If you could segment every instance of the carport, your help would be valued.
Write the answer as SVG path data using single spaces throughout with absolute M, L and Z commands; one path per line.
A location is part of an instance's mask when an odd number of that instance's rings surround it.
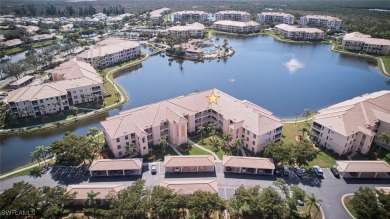
M 165 172 L 167 173 L 178 172 L 213 172 L 215 169 L 215 164 L 214 157 L 210 155 L 194 155 L 192 156 L 165 156 L 164 161 Z
M 99 194 L 94 198 L 101 201 L 99 204 L 105 204 L 106 196 L 111 193 L 116 193 L 124 189 L 125 188 L 124 184 L 112 184 L 108 185 L 100 184 L 96 185 L 86 184 L 84 185 L 69 185 L 66 190 L 69 194 L 76 193 L 75 197 L 73 200 L 72 204 L 78 205 L 80 204 L 82 205 L 88 197 L 88 193 L 92 191 Z
M 257 174 L 262 175 L 273 175 L 275 168 L 274 161 L 270 158 L 250 157 L 232 156 L 224 156 L 223 159 L 223 164 L 224 172 L 239 173 Z
M 137 175 L 141 175 L 142 171 L 142 158 L 135 158 L 131 159 L 107 159 L 97 160 L 93 161 L 89 169 L 91 177 L 92 176 L 122 176 Z
M 388 162 L 382 161 L 336 161 L 336 167 L 342 177 L 347 178 L 355 178 L 353 177 L 362 178 L 390 178 L 390 165 L 386 163 Z

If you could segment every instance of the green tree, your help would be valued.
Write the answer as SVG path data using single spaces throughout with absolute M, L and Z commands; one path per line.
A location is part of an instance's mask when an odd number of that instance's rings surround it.
M 254 215 L 260 216 L 261 214 L 261 209 L 259 204 L 260 186 L 257 185 L 252 187 L 247 188 L 243 186 L 238 187 L 236 190 L 233 197 L 230 201 L 229 205 L 232 210 L 232 214 L 235 216 L 245 217 L 250 216 L 256 216 Z
M 31 152 L 31 155 L 32 161 L 37 160 L 39 164 L 42 160 L 43 161 L 46 167 L 46 160 L 47 156 L 49 153 L 49 149 L 43 145 L 39 145 L 41 146 L 37 146 L 33 152 Z
M 50 145 L 50 151 L 56 158 L 56 162 L 60 164 L 67 165 L 80 165 L 81 163 L 85 163 L 85 160 L 94 156 L 92 144 L 90 140 L 87 136 L 79 136 L 75 134 L 70 132 L 66 132 L 63 139 L 55 141 Z
M 91 129 L 90 127 L 87 135 L 91 137 L 92 138 L 93 146 L 95 150 L 95 152 L 96 152 L 100 151 L 101 147 L 99 143 L 99 134 L 101 130 L 99 128 L 93 127 Z
M 354 193 L 354 197 L 352 198 L 350 202 L 353 208 L 358 216 L 358 218 L 371 219 L 375 219 L 380 218 L 380 212 L 377 200 L 376 193 L 372 190 L 369 188 L 365 187 L 361 187 Z
M 241 138 L 235 138 L 234 141 L 233 146 L 236 148 L 232 148 L 234 149 L 232 150 L 237 149 L 237 156 L 238 154 L 240 149 L 243 145 L 243 142 Z
M 187 206 L 189 210 L 191 215 L 195 216 L 197 218 L 209 218 L 212 213 L 216 211 L 220 211 L 224 210 L 225 206 L 225 204 L 224 203 L 216 193 L 211 193 L 198 190 L 193 193 L 190 197 Z
M 175 202 L 174 202 L 176 194 L 171 189 L 164 187 L 158 186 L 154 186 L 152 189 L 150 196 L 149 206 L 150 210 L 150 217 L 153 218 L 168 218 L 175 215 L 176 211 L 175 210 Z
M 379 218 L 390 218 L 390 210 L 389 212 L 390 206 L 390 193 L 387 193 L 381 189 L 380 190 L 376 190 L 376 192 L 379 204 L 379 208 L 380 216 Z
M 260 204 L 263 218 L 285 218 L 288 214 L 288 207 L 285 202 L 280 196 L 278 192 L 273 188 L 271 187 L 270 187 L 263 189 L 260 195 L 259 204 Z
M 378 135 L 378 139 L 381 139 L 383 144 L 389 145 L 390 143 L 390 132 L 382 132 Z
M 294 159 L 290 156 L 293 154 L 293 149 L 294 145 L 291 143 L 285 143 L 282 141 L 278 141 L 280 142 L 274 142 L 267 146 L 264 151 L 265 155 L 272 157 L 276 163 L 281 162 L 282 162 L 282 166 L 286 161 L 289 162 L 293 160 Z
M 321 199 L 317 199 L 312 192 L 311 195 L 307 197 L 306 201 L 309 206 L 308 213 L 310 214 L 312 206 L 315 205 L 317 208 L 318 206 L 322 201 Z
M 306 123 L 307 122 L 309 117 L 311 114 L 311 110 L 309 109 L 304 109 L 303 115 L 306 119 Z
M 91 189 L 91 191 L 87 193 L 87 198 L 84 203 L 84 205 L 90 208 L 93 208 L 93 217 L 95 218 L 96 211 L 99 201 L 100 200 L 95 198 L 101 193 L 97 192 L 93 192 Z
M 161 137 L 159 143 L 159 144 L 162 149 L 163 153 L 167 152 L 166 151 L 166 147 L 167 148 L 169 144 L 166 137 Z
M 201 138 L 201 141 L 203 141 L 203 136 L 206 135 L 206 128 L 205 127 L 201 125 L 202 126 L 199 126 L 197 130 L 197 134 L 200 134 Z

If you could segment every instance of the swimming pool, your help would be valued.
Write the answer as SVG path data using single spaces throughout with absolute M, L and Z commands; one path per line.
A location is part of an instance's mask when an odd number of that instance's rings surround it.
M 204 52 L 207 53 L 212 53 L 216 50 L 212 47 L 206 47 L 205 49 L 204 47 Z

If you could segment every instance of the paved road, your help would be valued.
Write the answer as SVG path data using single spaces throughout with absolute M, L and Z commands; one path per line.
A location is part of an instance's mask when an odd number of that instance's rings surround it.
M 309 194 L 314 193 L 316 197 L 322 200 L 322 207 L 326 217 L 331 219 L 335 218 L 339 219 L 350 218 L 348 214 L 344 209 L 341 203 L 341 196 L 347 193 L 354 193 L 360 186 L 364 186 L 372 188 L 376 186 L 390 186 L 390 180 L 386 179 L 338 179 L 333 176 L 328 168 L 324 168 L 324 178 L 317 178 L 313 179 L 307 178 L 295 178 L 285 177 L 286 182 L 290 185 L 298 185 Z M 146 186 L 150 186 L 159 185 L 162 180 L 193 180 L 216 179 L 218 183 L 220 197 L 226 199 L 231 198 L 234 194 L 235 189 L 241 185 L 246 186 L 250 186 L 259 185 L 263 188 L 270 186 L 277 178 L 273 176 L 262 176 L 235 174 L 227 174 L 223 173 L 222 162 L 216 162 L 216 171 L 213 173 L 181 173 L 167 174 L 161 162 L 156 162 L 157 174 L 153 175 L 150 172 L 150 166 L 154 163 L 144 163 L 142 177 L 146 182 Z M 36 177 L 28 176 L 22 176 L 0 182 L 0 191 L 10 188 L 14 182 L 18 182 L 23 180 L 32 184 L 38 187 L 45 186 L 50 186 L 76 184 L 99 183 L 122 183 L 126 185 L 130 185 L 141 176 L 123 177 L 89 178 L 87 168 L 81 167 L 66 167 L 56 166 L 49 169 L 40 176 Z

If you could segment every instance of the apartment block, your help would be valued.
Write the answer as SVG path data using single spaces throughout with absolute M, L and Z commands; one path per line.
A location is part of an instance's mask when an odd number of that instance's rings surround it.
M 169 8 L 162 8 L 155 10 L 149 13 L 150 15 L 150 20 L 155 21 L 163 20 L 162 19 L 163 15 L 170 13 L 171 9 Z
M 96 68 L 101 68 L 112 65 L 117 63 L 136 58 L 140 57 L 141 53 L 139 43 L 135 41 L 125 40 L 117 38 L 109 38 L 97 43 L 95 47 L 93 47 L 86 51 L 76 56 L 77 60 L 85 62 L 90 64 Z
M 252 21 L 240 22 L 242 21 L 219 20 L 221 21 L 218 21 L 214 22 L 213 27 L 215 29 L 220 31 L 236 33 L 252 33 L 260 31 L 260 24 L 256 22 Z
M 216 13 L 215 12 L 215 17 L 216 21 L 223 20 L 243 21 L 249 21 L 250 19 L 250 13 L 242 11 L 232 11 L 228 10 L 226 11 L 220 11 Z
M 341 30 L 340 29 L 342 25 L 342 20 L 336 17 L 319 15 L 307 15 L 300 18 L 300 25 L 307 26 L 323 26 L 323 27 L 337 30 Z
M 115 157 L 122 157 L 128 155 L 126 147 L 136 147 L 139 154 L 144 155 L 148 154 L 153 145 L 158 145 L 161 137 L 166 137 L 170 144 L 177 146 L 187 142 L 187 133 L 195 133 L 199 126 L 206 126 L 211 123 L 216 123 L 223 133 L 230 132 L 234 139 L 238 138 L 242 139 L 244 147 L 254 152 L 261 152 L 269 143 L 281 140 L 283 124 L 280 119 L 276 117 L 269 111 L 246 100 L 239 100 L 223 92 L 216 89 L 200 92 L 196 92 L 186 95 L 121 112 L 119 115 L 107 118 L 106 121 L 101 122 L 105 138 Z M 209 97 L 212 93 L 219 97 L 217 103 L 209 103 Z
M 379 54 L 384 55 L 389 55 L 390 53 L 390 40 L 377 38 L 373 38 L 369 35 L 366 35 L 358 32 L 354 32 L 352 33 L 347 34 L 343 37 L 342 44 L 344 49 L 349 50 L 367 53 Z
M 184 25 L 186 26 L 179 26 L 181 25 L 171 27 L 167 30 L 169 34 L 176 36 L 198 38 L 200 38 L 204 36 L 204 30 L 205 28 L 203 24 L 196 22 L 195 23 Z
M 324 39 L 324 32 L 321 30 L 317 28 L 301 28 L 299 27 L 286 24 L 279 24 L 275 26 L 274 31 L 276 33 L 283 36 L 283 37 L 296 40 L 320 40 Z
M 274 22 L 288 24 L 293 24 L 295 19 L 295 18 L 293 15 L 285 13 L 275 12 L 262 12 L 258 14 L 257 13 L 256 19 L 258 22 L 263 23 L 270 23 Z
M 313 123 L 311 129 L 311 138 L 320 145 L 333 150 L 339 154 L 344 154 L 350 151 L 356 151 L 365 154 L 369 151 L 371 145 L 374 141 L 380 144 L 384 144 L 376 135 L 390 130 L 390 91 L 381 91 L 373 93 L 364 95 L 336 104 L 324 109 L 320 110 L 318 114 L 314 117 Z
M 94 68 L 86 63 L 71 60 L 60 65 L 53 70 L 53 82 L 34 85 L 29 85 L 9 92 L 7 97 L 3 100 L 17 117 L 37 117 L 47 114 L 51 114 L 66 110 L 70 110 L 76 104 L 103 99 L 104 89 L 102 80 Z
M 203 11 L 180 11 L 173 13 L 174 20 L 175 22 L 188 21 L 207 21 L 208 19 L 208 13 L 207 13 Z

